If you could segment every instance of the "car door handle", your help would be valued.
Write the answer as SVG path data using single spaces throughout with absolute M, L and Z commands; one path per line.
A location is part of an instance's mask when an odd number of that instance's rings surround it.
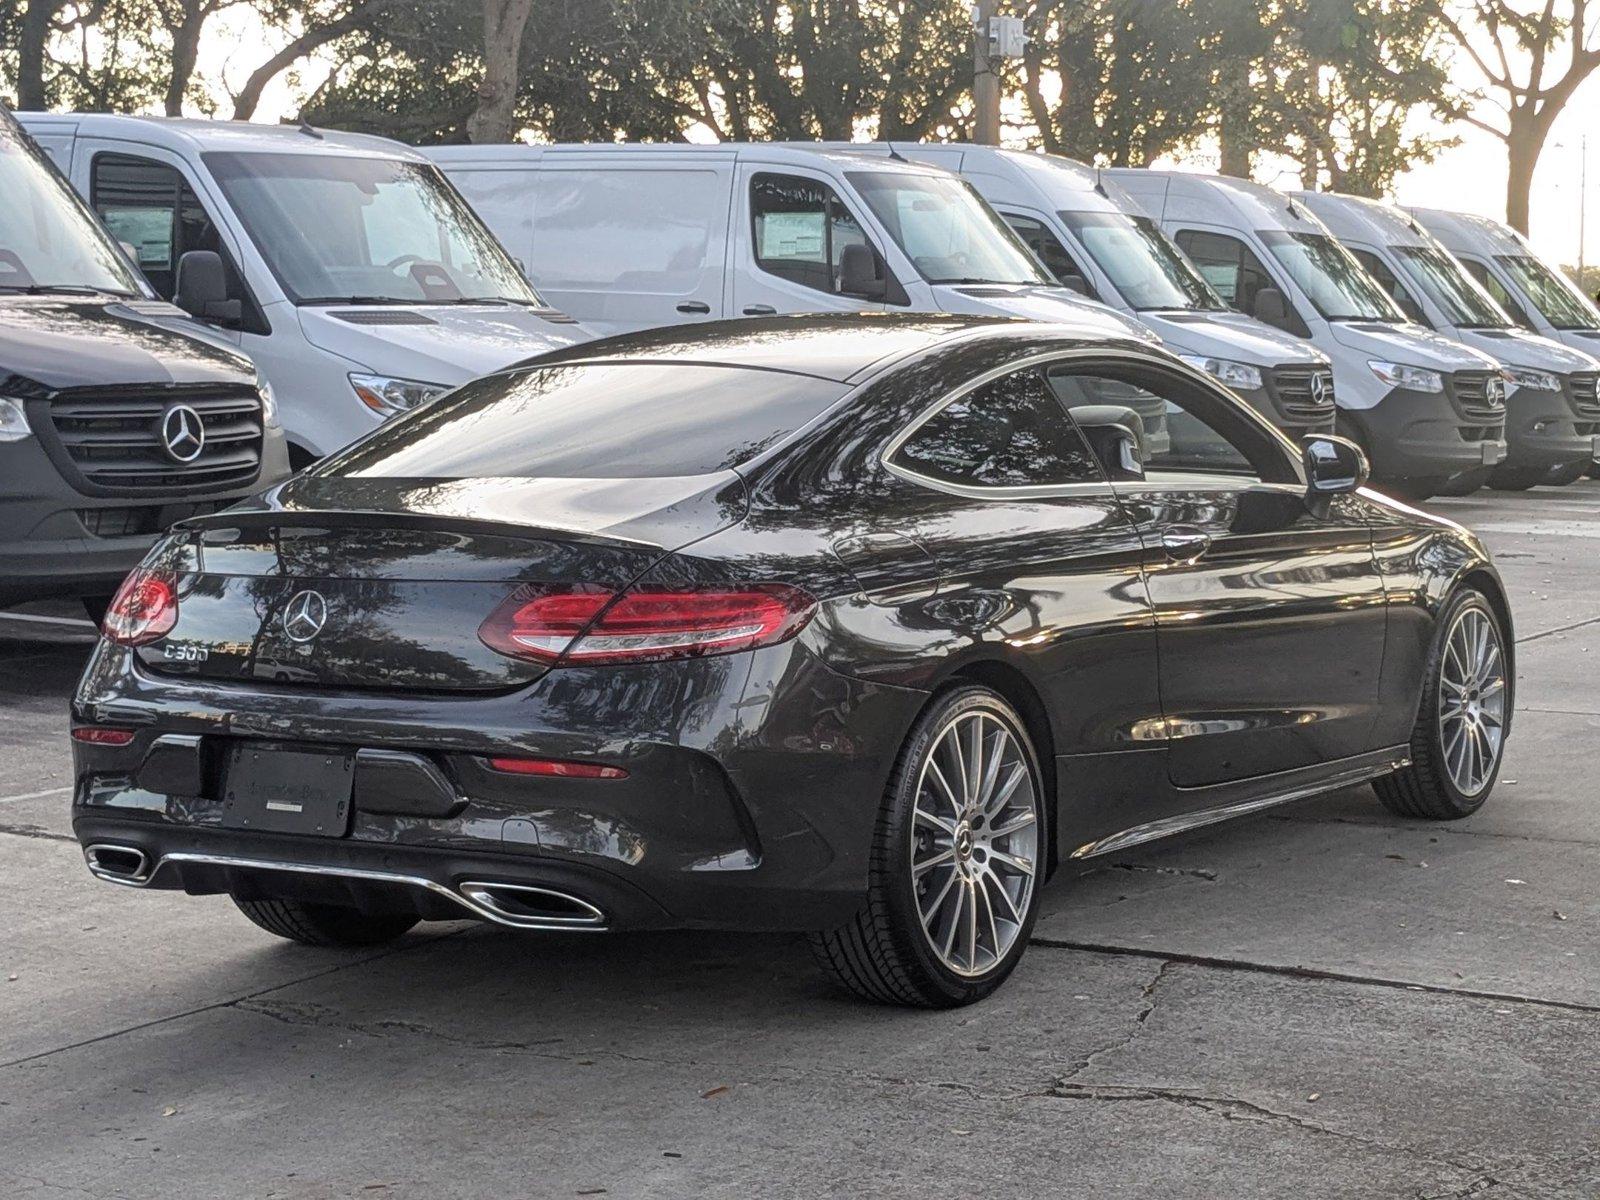
M 1161 535 L 1161 543 L 1168 558 L 1175 561 L 1191 561 L 1201 556 L 1209 548 L 1211 541 L 1210 535 L 1198 529 L 1180 526 L 1164 530 Z
M 749 316 L 772 315 L 776 315 L 776 308 L 770 305 L 760 304 L 747 305 L 743 309 L 743 314 Z
M 709 314 L 711 310 L 708 303 L 701 301 L 688 301 L 676 305 L 676 310 L 681 313 L 690 314 Z

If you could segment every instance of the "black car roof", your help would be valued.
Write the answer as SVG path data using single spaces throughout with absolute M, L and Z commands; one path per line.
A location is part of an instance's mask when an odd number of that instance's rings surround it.
M 525 360 L 516 367 L 572 362 L 681 360 L 803 374 L 843 383 L 858 378 L 878 363 L 926 349 L 957 336 L 983 330 L 1038 330 L 1040 324 L 1014 318 L 915 313 L 857 313 L 853 314 L 802 314 L 665 327 L 578 344 Z M 1061 332 L 1083 332 L 1072 326 L 1059 326 Z

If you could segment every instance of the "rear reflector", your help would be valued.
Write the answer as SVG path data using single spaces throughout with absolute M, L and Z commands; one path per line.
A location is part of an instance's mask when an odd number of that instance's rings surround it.
M 594 779 L 622 779 L 628 777 L 628 772 L 623 768 L 591 763 L 533 758 L 511 757 L 493 757 L 487 760 L 491 768 L 504 773 L 537 776 Z
M 71 736 L 75 741 L 89 744 L 113 746 L 124 746 L 131 743 L 135 735 L 133 730 L 100 727 L 77 727 L 72 729 Z
M 758 584 L 735 587 L 633 590 L 622 593 L 582 586 L 518 588 L 479 628 L 480 640 L 501 654 L 541 662 L 575 664 L 642 662 L 730 653 L 781 642 L 797 634 L 815 612 L 816 600 L 801 590 L 784 584 Z
M 176 580 L 170 573 L 136 567 L 126 578 L 108 606 L 101 631 L 107 639 L 119 645 L 137 646 L 158 640 L 170 633 L 178 619 Z

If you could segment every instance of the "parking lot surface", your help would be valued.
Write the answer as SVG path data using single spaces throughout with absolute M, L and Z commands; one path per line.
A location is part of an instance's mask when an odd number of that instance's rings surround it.
M 996 997 L 971 1009 L 927 1014 L 864 1006 L 828 988 L 797 939 L 700 934 L 548 937 L 463 924 L 425 926 L 388 949 L 356 953 L 289 946 L 250 926 L 225 898 L 130 892 L 92 881 L 70 836 L 66 702 L 94 634 L 63 607 L 0 617 L 0 1196 L 11 1197 L 817 1197 L 821 1196 L 1592 1197 L 1600 1193 L 1600 827 L 1600 689 L 1600 483 L 1438 502 L 1433 507 L 1484 534 L 1511 590 L 1518 646 L 1518 714 L 1499 788 L 1480 814 L 1447 826 L 1392 818 L 1364 786 L 1057 874 L 1024 964 Z

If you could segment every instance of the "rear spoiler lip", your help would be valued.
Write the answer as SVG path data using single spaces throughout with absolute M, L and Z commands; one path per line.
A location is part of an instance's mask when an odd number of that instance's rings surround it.
M 186 518 L 171 526 L 171 533 L 196 533 L 218 528 L 317 527 L 353 526 L 362 528 L 389 527 L 425 528 L 470 533 L 496 534 L 527 539 L 554 540 L 610 548 L 650 552 L 661 556 L 674 550 L 656 543 L 554 526 L 535 526 L 513 521 L 411 511 L 351 509 L 262 509 L 228 510 Z

